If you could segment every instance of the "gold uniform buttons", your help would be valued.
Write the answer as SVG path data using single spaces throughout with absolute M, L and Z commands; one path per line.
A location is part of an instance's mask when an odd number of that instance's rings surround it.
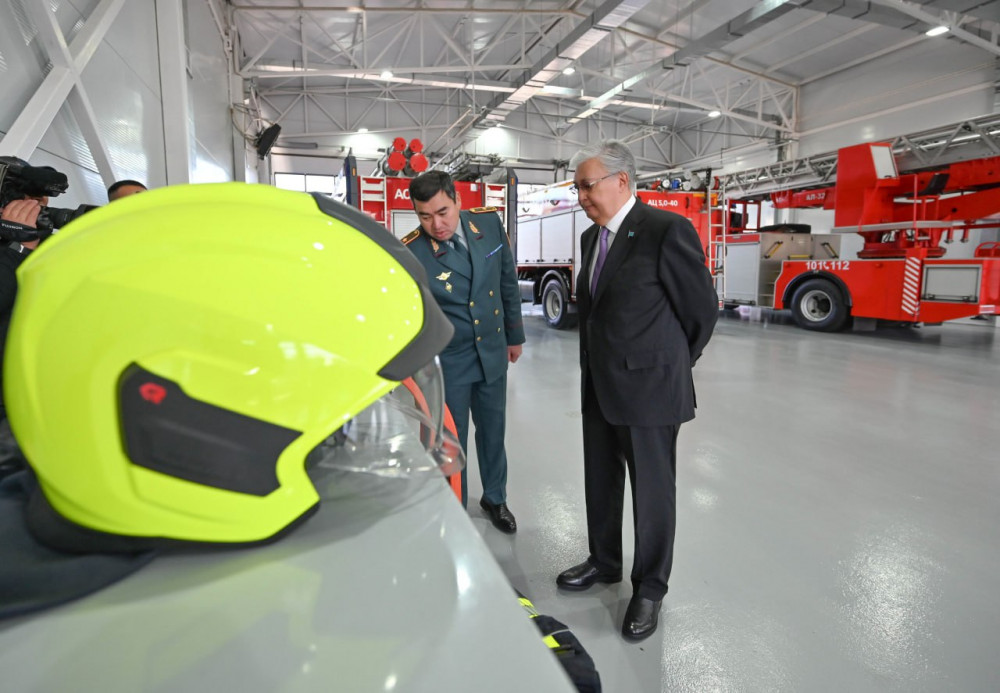
M 474 322 L 475 325 L 479 325 L 480 324 L 480 320 L 479 319 L 475 319 Z
M 490 290 L 489 295 L 491 297 L 495 296 L 494 295 L 494 291 L 492 290 Z
M 471 306 L 469 307 L 473 307 L 475 306 L 475 302 L 474 301 L 470 301 L 469 305 Z
M 477 342 L 482 340 L 482 338 L 481 336 L 477 336 L 476 339 Z
M 498 315 L 499 314 L 499 310 L 497 309 L 494 310 L 494 315 Z
M 499 333 L 501 332 L 501 328 L 498 327 L 497 330 L 498 334 Z

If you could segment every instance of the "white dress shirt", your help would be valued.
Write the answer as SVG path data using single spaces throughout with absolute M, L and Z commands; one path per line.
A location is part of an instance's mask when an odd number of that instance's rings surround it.
M 609 230 L 608 239 L 608 254 L 624 219 L 631 210 L 636 202 L 636 195 L 630 195 L 629 199 L 609 221 L 604 227 Z M 598 239 L 595 245 L 595 251 L 592 257 L 589 268 L 588 277 L 592 280 L 597 258 L 599 253 L 599 234 Z

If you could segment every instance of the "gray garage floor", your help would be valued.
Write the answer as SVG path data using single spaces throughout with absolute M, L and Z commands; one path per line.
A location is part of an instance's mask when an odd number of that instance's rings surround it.
M 554 584 L 556 573 L 586 557 L 576 331 L 549 330 L 537 315 L 526 317 L 529 343 L 510 375 L 508 445 L 510 465 L 509 501 L 521 527 L 514 538 L 498 533 L 482 517 L 476 505 L 481 487 L 472 461 L 470 514 L 514 586 L 532 598 L 539 610 L 567 622 L 594 656 L 607 691 L 999 691 L 1000 681 L 1000 331 L 985 325 L 957 324 L 919 329 L 889 328 L 872 333 L 812 334 L 775 319 L 724 318 L 696 371 L 699 417 L 681 429 L 678 471 L 678 533 L 674 571 L 656 635 L 635 645 L 621 639 L 619 628 L 630 593 L 628 581 L 578 594 L 559 593 Z M 631 523 L 625 523 L 625 544 L 631 546 Z

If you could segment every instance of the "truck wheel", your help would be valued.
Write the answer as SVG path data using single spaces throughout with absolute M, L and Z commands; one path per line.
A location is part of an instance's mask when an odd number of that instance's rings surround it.
M 566 329 L 573 326 L 576 321 L 576 315 L 569 312 L 569 295 L 562 281 L 556 278 L 552 278 L 544 285 L 541 297 L 542 312 L 548 325 L 557 329 Z
M 848 320 L 850 311 L 840 291 L 830 280 L 815 278 L 806 281 L 795 290 L 791 306 L 794 321 L 802 328 L 815 331 L 832 332 L 842 329 Z

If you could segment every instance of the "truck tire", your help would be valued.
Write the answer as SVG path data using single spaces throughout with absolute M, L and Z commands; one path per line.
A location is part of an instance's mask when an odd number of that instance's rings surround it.
M 569 311 L 569 294 L 563 282 L 557 278 L 551 278 L 544 285 L 541 296 L 541 302 L 543 315 L 548 325 L 557 329 L 566 329 L 575 325 L 577 316 Z
M 849 308 L 839 288 L 827 279 L 813 278 L 802 283 L 794 292 L 791 305 L 792 316 L 798 326 L 808 330 L 834 332 L 843 329 L 850 315 Z

